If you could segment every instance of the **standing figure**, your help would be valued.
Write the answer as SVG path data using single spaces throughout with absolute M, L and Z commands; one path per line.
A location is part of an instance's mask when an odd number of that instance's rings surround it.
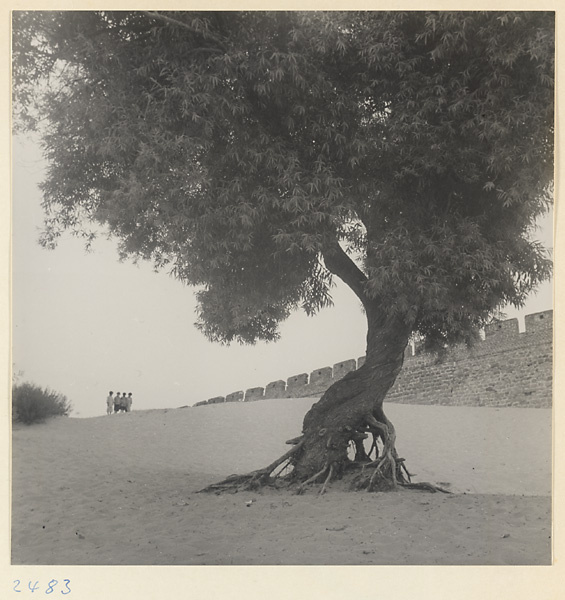
M 132 393 L 130 392 L 126 400 L 126 412 L 130 412 L 131 411 L 131 407 L 133 402 Z
M 121 393 L 117 392 L 115 397 L 114 408 L 114 412 L 118 413 L 120 411 L 121 407 L 121 401 L 120 394 Z
M 110 391 L 108 396 L 107 399 L 107 415 L 111 414 L 114 410 L 114 404 L 113 391 Z

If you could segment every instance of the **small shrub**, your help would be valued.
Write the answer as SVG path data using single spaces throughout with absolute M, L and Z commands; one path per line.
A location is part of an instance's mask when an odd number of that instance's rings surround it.
M 29 383 L 23 383 L 12 386 L 12 398 L 13 420 L 19 422 L 26 424 L 31 424 L 45 421 L 47 418 L 55 416 L 68 416 L 71 409 L 71 405 L 66 396 L 48 389 L 44 389 L 36 385 Z

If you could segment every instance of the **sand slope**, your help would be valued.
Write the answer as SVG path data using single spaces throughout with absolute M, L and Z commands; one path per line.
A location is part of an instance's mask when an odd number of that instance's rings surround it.
M 323 497 L 310 493 L 300 496 L 265 493 L 214 495 L 194 494 L 196 490 L 230 473 L 243 472 L 263 466 L 289 448 L 283 442 L 300 433 L 302 419 L 314 399 L 286 399 L 182 409 L 146 411 L 84 419 L 57 418 L 35 427 L 13 427 L 12 564 L 170 565 L 293 564 L 549 564 L 551 559 L 551 411 L 542 409 L 488 408 L 388 405 L 387 412 L 397 427 L 399 451 L 419 480 L 449 483 L 454 495 L 405 492 L 383 494 L 349 493 L 335 489 Z

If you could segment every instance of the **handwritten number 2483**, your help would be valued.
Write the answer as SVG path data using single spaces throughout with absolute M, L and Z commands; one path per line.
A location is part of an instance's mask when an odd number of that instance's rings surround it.
M 45 590 L 44 593 L 48 595 L 54 593 L 55 587 L 59 584 L 58 580 L 52 579 Z M 60 592 L 60 594 L 65 595 L 69 594 L 71 592 L 69 579 L 63 579 L 63 588 Z M 33 582 L 29 580 L 28 584 L 28 588 L 32 593 L 38 591 L 41 587 L 38 581 Z M 21 580 L 14 580 L 14 584 L 13 591 L 20 593 L 24 590 L 20 589 L 21 584 Z

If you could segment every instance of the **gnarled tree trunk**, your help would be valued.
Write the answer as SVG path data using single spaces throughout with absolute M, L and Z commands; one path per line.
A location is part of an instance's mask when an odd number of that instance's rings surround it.
M 390 466 L 390 458 L 395 458 L 394 441 L 394 428 L 383 412 L 383 402 L 387 393 L 394 383 L 402 367 L 404 356 L 410 333 L 410 326 L 400 318 L 387 320 L 374 309 L 367 312 L 368 326 L 366 362 L 357 370 L 349 373 L 342 379 L 332 385 L 306 415 L 303 424 L 303 435 L 300 441 L 300 449 L 289 459 L 293 467 L 292 478 L 297 481 L 307 481 L 319 473 L 320 478 L 325 474 L 326 478 L 341 477 L 352 462 L 348 455 L 348 448 L 355 447 L 355 462 L 368 462 L 370 458 L 363 443 L 368 434 L 373 437 L 373 452 L 376 440 L 380 438 L 384 446 L 383 451 L 384 465 Z
M 372 490 L 396 488 L 399 484 L 433 490 L 440 489 L 426 483 L 412 484 L 407 470 L 396 452 L 394 427 L 383 412 L 383 403 L 387 393 L 394 383 L 403 365 L 404 354 L 412 329 L 412 323 L 403 315 L 390 316 L 383 311 L 378 300 L 367 296 L 365 289 L 366 277 L 336 242 L 324 254 L 326 267 L 341 278 L 357 295 L 364 305 L 368 324 L 366 363 L 331 386 L 304 417 L 302 435 L 287 442 L 293 446 L 289 451 L 267 467 L 245 475 L 234 475 L 221 482 L 208 487 L 203 491 L 217 491 L 254 488 L 278 481 L 295 487 L 299 494 L 308 484 L 322 483 L 321 492 L 325 491 L 327 485 L 332 479 L 348 477 L 354 487 Z M 367 438 L 372 442 L 368 451 L 364 443 Z
M 245 475 L 235 475 L 206 489 L 206 491 L 218 491 L 241 488 L 248 489 L 278 481 L 294 487 L 299 494 L 309 484 L 322 483 L 322 493 L 331 479 L 349 478 L 356 488 L 387 489 L 409 484 L 409 476 L 396 452 L 394 427 L 383 412 L 383 402 L 388 391 L 394 383 L 401 369 L 412 326 L 400 317 L 388 319 L 379 313 L 376 304 L 367 311 L 368 327 L 366 360 L 362 366 L 331 386 L 304 417 L 302 436 L 289 441 L 293 446 L 286 454 L 267 467 Z M 373 442 L 368 451 L 363 441 L 368 438 Z M 278 477 L 282 467 L 286 475 Z M 288 473 L 286 467 L 292 468 Z

